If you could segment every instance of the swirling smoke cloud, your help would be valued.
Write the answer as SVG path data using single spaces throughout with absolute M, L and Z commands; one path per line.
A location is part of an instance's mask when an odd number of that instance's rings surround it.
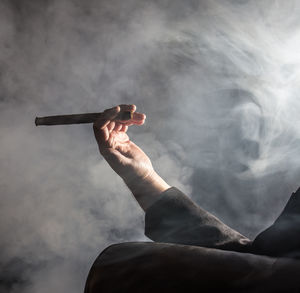
M 148 240 L 143 234 L 143 214 L 124 184 L 99 155 L 90 125 L 43 127 L 35 128 L 34 123 L 35 116 L 98 111 L 122 103 L 135 103 L 140 111 L 147 114 L 146 125 L 129 130 L 130 137 L 149 154 L 157 171 L 170 184 L 182 189 L 198 203 L 247 236 L 252 237 L 272 223 L 293 191 L 298 187 L 300 171 L 299 157 L 300 135 L 299 131 L 300 93 L 300 2 L 291 0 L 208 1 L 180 0 L 145 1 L 129 0 L 81 1 L 77 0 L 33 1 L 2 0 L 0 4 L 0 114 L 1 203 L 0 208 L 1 246 L 1 292 L 37 293 L 58 292 L 82 292 L 88 270 L 98 253 L 111 243 Z

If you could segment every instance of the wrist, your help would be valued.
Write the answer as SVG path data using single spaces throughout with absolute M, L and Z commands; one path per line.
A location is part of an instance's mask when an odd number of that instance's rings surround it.
M 155 201 L 159 199 L 161 193 L 162 193 L 171 187 L 153 170 L 153 171 L 149 173 L 146 177 L 134 180 L 128 181 L 129 180 L 124 180 L 126 184 L 131 191 L 141 207 L 145 210 L 152 205 Z

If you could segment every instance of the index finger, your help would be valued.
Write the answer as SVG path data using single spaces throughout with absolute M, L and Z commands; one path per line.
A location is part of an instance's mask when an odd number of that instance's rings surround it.
M 136 110 L 136 105 L 132 104 L 121 104 L 120 106 L 119 104 L 120 110 L 120 111 L 116 117 L 115 119 L 119 121 L 117 122 L 124 123 L 125 123 L 129 121 L 133 118 L 134 113 Z
M 110 120 L 115 118 L 121 110 L 120 106 L 117 106 L 107 109 L 104 111 L 102 116 L 101 119 L 105 119 Z
M 131 119 L 125 121 L 121 121 L 121 123 L 129 126 L 134 124 L 136 125 L 140 125 L 144 124 L 144 123 L 146 119 L 146 115 L 142 113 L 134 112 Z
M 108 109 L 103 112 L 103 116 L 100 118 L 105 119 L 122 121 L 127 121 L 133 118 L 133 114 L 136 110 L 136 106 L 133 104 L 122 104 L 109 109 Z
M 125 111 L 126 113 L 126 111 L 135 112 L 136 110 L 136 105 L 132 104 L 123 104 L 119 105 L 121 111 Z
M 95 131 L 95 129 L 99 129 L 103 130 L 110 122 L 112 120 L 117 116 L 120 111 L 120 107 L 118 106 L 108 109 L 106 109 L 99 118 L 95 121 L 93 126 Z

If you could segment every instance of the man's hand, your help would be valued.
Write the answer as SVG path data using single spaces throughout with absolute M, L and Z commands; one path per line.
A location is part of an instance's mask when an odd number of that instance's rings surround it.
M 157 195 L 170 187 L 159 176 L 154 170 L 149 158 L 136 144 L 131 141 L 126 133 L 130 125 L 143 125 L 146 118 L 146 114 L 136 113 L 136 105 L 121 105 L 104 111 L 104 115 L 94 123 L 94 131 L 100 152 L 115 172 L 123 179 L 134 195 L 144 210 L 152 204 L 156 199 Z M 130 111 L 134 113 L 132 119 L 125 121 L 118 121 L 116 118 L 121 110 L 125 112 Z
M 126 133 L 129 125 L 143 125 L 147 116 L 143 114 L 135 112 L 137 106 L 133 105 L 121 105 L 104 111 L 104 117 L 97 120 L 94 124 L 94 131 L 96 139 L 97 140 L 100 152 L 115 172 L 121 176 L 125 181 L 142 180 L 147 177 L 154 171 L 150 160 L 146 154 L 135 144 L 131 141 Z M 120 111 L 128 111 L 133 112 L 133 118 L 126 121 L 116 121 L 115 119 Z

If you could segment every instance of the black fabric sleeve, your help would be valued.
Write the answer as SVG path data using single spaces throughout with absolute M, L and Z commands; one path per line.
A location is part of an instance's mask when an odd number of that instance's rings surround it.
M 252 247 L 253 253 L 271 256 L 283 256 L 295 258 L 300 258 L 300 187 L 298 190 L 292 194 L 281 214 L 271 226 L 259 234 L 255 239 Z
M 227 226 L 214 216 L 201 208 L 196 204 L 187 196 L 175 187 L 172 187 L 161 194 L 160 198 L 151 206 L 147 209 L 145 217 L 145 235 L 154 241 L 158 242 L 191 245 L 245 252 L 249 251 L 251 246 L 251 241 L 239 233 Z
M 184 245 L 148 242 L 115 244 L 105 249 L 95 261 L 90 271 L 86 282 L 85 293 L 95 293 L 104 292 L 117 293 L 121 292 L 140 293 L 162 292 L 167 293 L 180 293 L 184 292 L 193 293 L 205 292 L 230 293 L 262 293 L 292 293 L 299 292 L 300 286 L 299 272 L 300 268 L 300 261 L 282 258 L 273 258 L 238 252 Z

